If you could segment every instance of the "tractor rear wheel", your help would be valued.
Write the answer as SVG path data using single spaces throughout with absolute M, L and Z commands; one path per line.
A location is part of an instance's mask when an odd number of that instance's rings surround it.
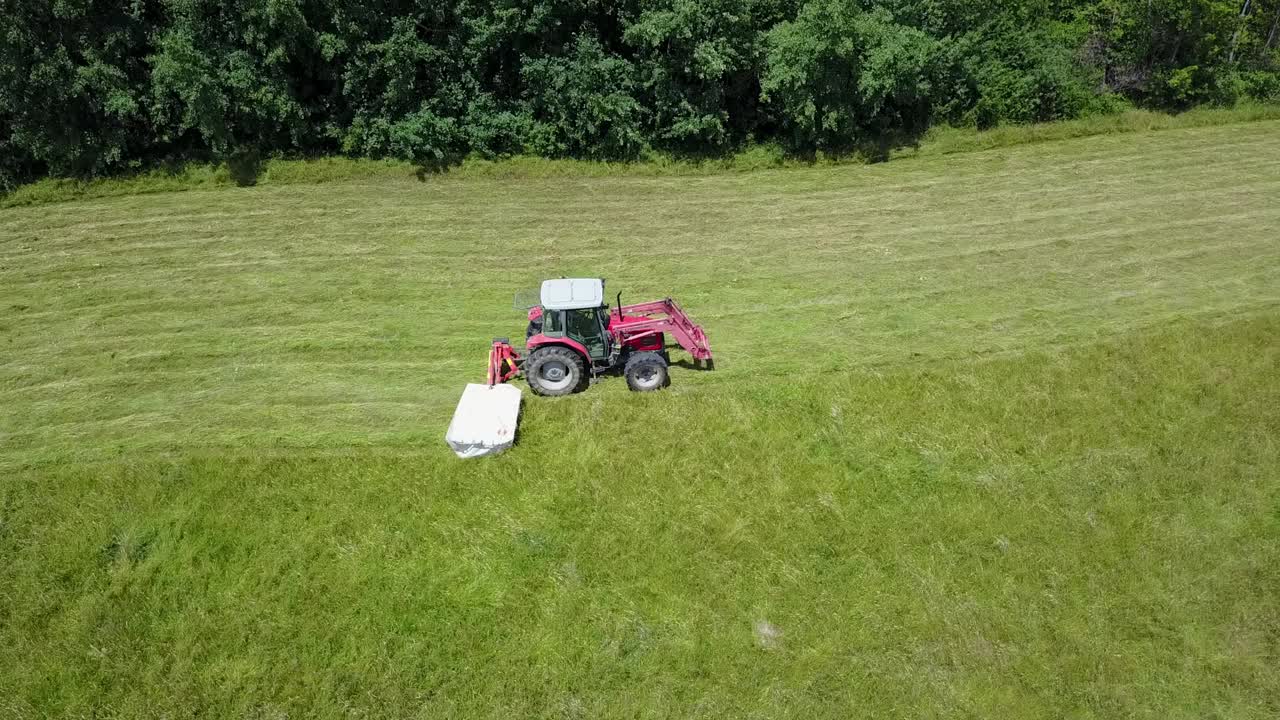
M 655 391 L 667 386 L 669 382 L 668 363 L 658 352 L 641 352 L 631 355 L 624 367 L 624 373 L 630 390 L 638 392 L 646 392 Z
M 585 371 L 583 360 L 577 352 L 563 346 L 542 347 L 533 352 L 526 364 L 524 370 L 529 386 L 534 393 L 541 396 L 562 396 L 577 392 L 584 384 Z

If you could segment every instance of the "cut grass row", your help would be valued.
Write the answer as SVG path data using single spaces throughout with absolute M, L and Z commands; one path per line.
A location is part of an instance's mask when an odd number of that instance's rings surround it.
M 407 162 L 330 157 L 311 159 L 268 159 L 252 180 L 255 185 L 270 186 L 413 177 L 434 183 L 445 177 L 452 179 L 503 178 L 507 179 L 699 176 L 783 168 L 816 167 L 866 163 L 866 158 L 857 154 L 839 157 L 796 158 L 787 154 L 779 145 L 754 146 L 722 158 L 690 160 L 655 153 L 638 162 L 613 162 L 517 157 L 494 160 L 471 157 L 440 172 L 426 170 Z M 1012 125 L 984 131 L 967 128 L 935 127 L 916 145 L 892 150 L 891 159 L 944 155 L 1091 136 L 1215 126 L 1280 119 L 1280 106 L 1245 103 L 1233 108 L 1206 107 L 1175 115 L 1137 110 L 1070 121 L 1027 125 Z M 126 177 L 94 180 L 49 179 L 23 186 L 0 198 L 0 208 L 36 205 L 82 199 L 235 187 L 239 182 L 225 165 L 190 163 L 175 169 L 149 171 Z
M 520 335 L 522 318 L 510 308 L 510 295 L 544 277 L 602 274 L 634 301 L 672 294 L 708 327 L 721 370 L 696 380 L 678 368 L 675 385 L 726 386 L 744 381 L 942 358 L 972 357 L 1088 342 L 1186 317 L 1226 318 L 1275 306 L 1280 250 L 1271 229 L 1280 224 L 1280 124 L 1264 123 L 1106 137 L 903 163 L 695 178 L 484 181 L 427 185 L 405 180 L 143 196 L 9 210 L 0 221 L 0 278 L 6 287 L 4 330 L 9 361 L 0 367 L 0 417 L 9 429 L 0 462 L 24 465 L 203 446 L 414 445 L 439 438 L 461 383 L 478 378 L 488 338 Z
M 486 178 L 423 184 L 407 176 L 94 199 L 5 210 L 0 216 L 0 716 L 22 717 L 847 717 L 1274 717 L 1280 713 L 1280 343 L 1280 121 L 1100 136 L 867 166 L 804 168 L 698 177 Z M 707 328 L 719 362 L 713 374 L 675 367 L 670 391 L 637 396 L 614 378 L 564 400 L 526 400 L 518 447 L 487 462 L 458 462 L 441 440 L 463 382 L 478 380 L 489 338 L 522 332 L 510 293 L 558 275 L 603 275 L 627 300 L 673 295 Z

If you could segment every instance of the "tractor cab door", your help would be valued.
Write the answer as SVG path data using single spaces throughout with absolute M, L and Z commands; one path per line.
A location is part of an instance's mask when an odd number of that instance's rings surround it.
M 605 330 L 605 320 L 603 308 L 589 308 L 587 309 L 565 311 L 568 336 L 587 348 L 591 360 L 596 361 L 608 359 L 610 349 Z

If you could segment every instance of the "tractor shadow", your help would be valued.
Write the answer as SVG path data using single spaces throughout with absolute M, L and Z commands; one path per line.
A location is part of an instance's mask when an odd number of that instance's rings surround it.
M 706 363 L 683 359 L 670 363 L 670 367 L 679 368 L 683 370 L 689 370 L 699 372 L 707 372 L 715 370 L 714 365 Z

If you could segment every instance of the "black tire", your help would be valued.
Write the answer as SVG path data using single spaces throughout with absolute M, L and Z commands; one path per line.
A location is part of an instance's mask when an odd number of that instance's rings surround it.
M 624 366 L 624 373 L 630 390 L 637 392 L 650 392 L 658 390 L 669 385 L 668 363 L 658 352 L 642 352 L 631 355 Z
M 586 384 L 586 376 L 583 358 L 575 351 L 559 346 L 536 348 L 525 365 L 524 372 L 529 386 L 536 395 L 553 397 L 568 395 L 581 390 Z

